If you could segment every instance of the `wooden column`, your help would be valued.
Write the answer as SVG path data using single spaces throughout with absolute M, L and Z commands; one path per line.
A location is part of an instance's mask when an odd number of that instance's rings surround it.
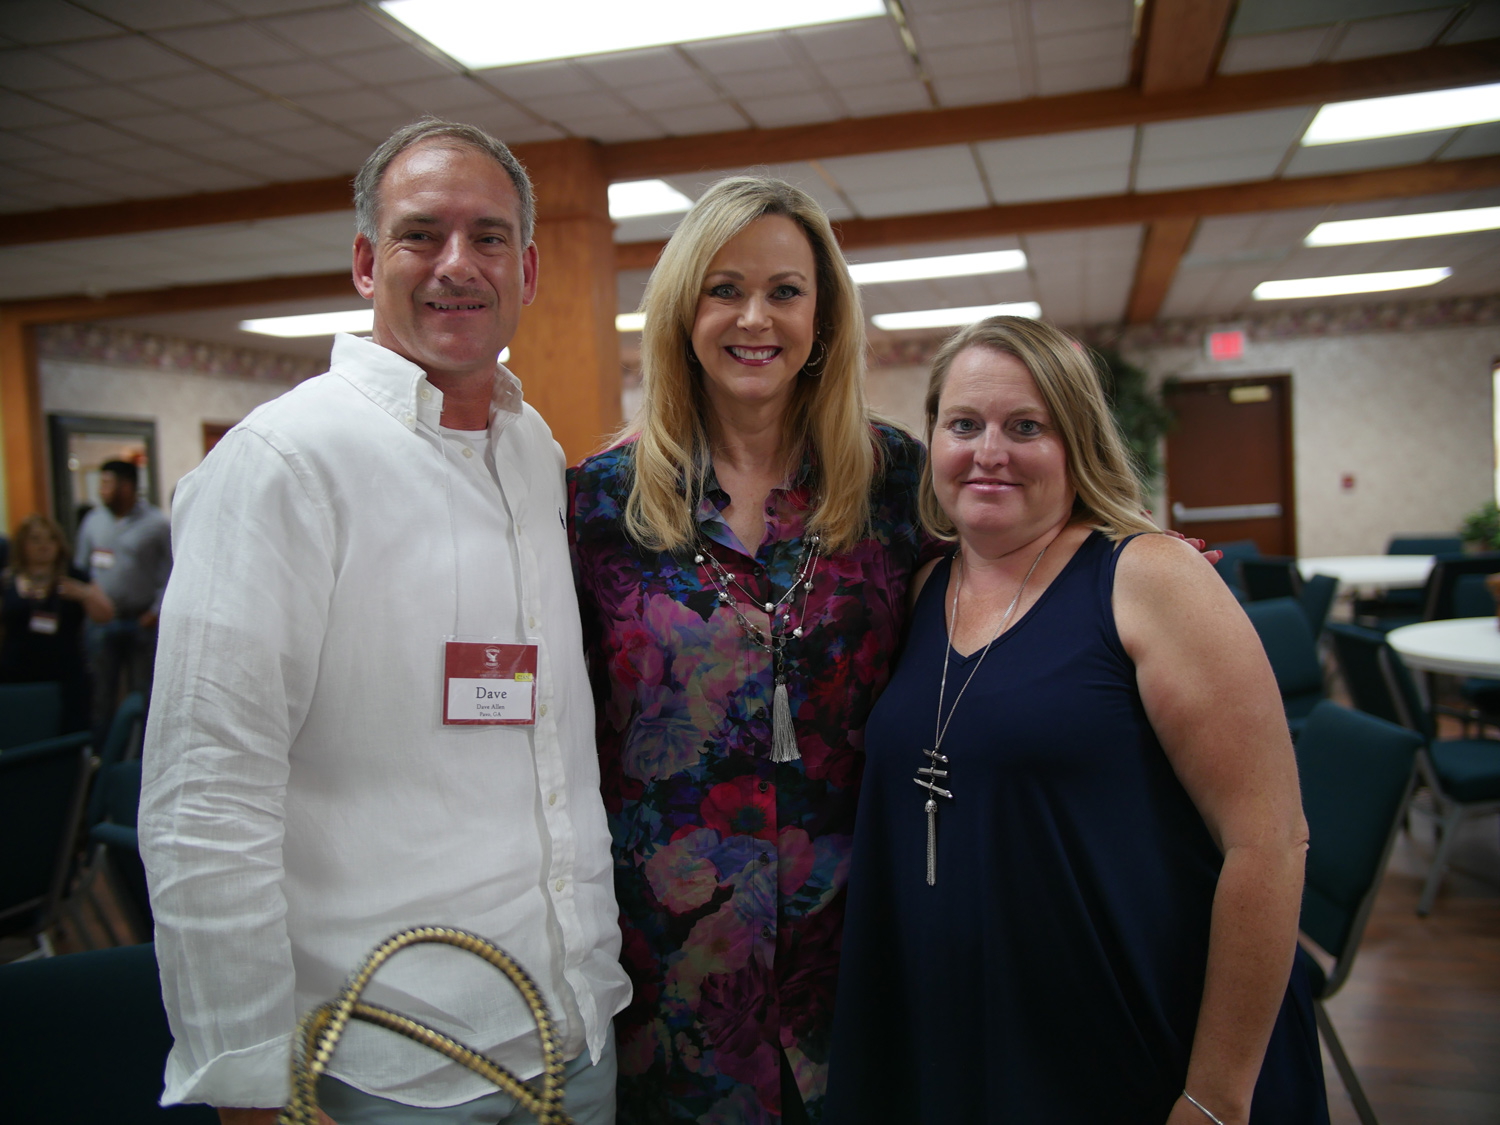
M 4 444 L 5 495 L 4 530 L 7 535 L 19 519 L 36 512 L 49 513 L 47 478 L 44 461 L 46 445 L 42 419 L 36 345 L 35 326 L 27 318 L 12 311 L 0 311 L 0 431 Z
M 616 266 L 602 149 L 595 141 L 569 139 L 517 147 L 517 154 L 532 176 L 539 201 L 535 239 L 539 253 L 539 283 L 536 301 L 523 311 L 507 365 L 523 381 L 526 399 L 545 417 L 571 464 L 597 450 L 621 422 L 621 366 L 616 328 Z

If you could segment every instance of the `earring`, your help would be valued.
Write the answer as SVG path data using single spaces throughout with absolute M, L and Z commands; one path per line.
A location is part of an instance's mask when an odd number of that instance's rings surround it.
M 815 339 L 814 344 L 809 356 L 801 372 L 811 378 L 816 378 L 822 375 L 828 356 L 828 349 L 819 335 Z

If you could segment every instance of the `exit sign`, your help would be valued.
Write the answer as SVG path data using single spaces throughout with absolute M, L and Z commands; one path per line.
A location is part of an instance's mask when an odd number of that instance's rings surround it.
M 1246 344 L 1246 332 L 1242 329 L 1228 329 L 1209 333 L 1207 337 L 1207 353 L 1210 360 L 1223 361 L 1244 358 Z

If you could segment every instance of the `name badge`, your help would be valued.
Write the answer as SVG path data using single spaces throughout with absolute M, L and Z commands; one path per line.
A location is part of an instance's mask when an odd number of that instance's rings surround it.
M 535 723 L 535 694 L 538 650 L 537 645 L 458 641 L 446 641 L 444 648 L 444 676 L 445 686 L 444 725 L 528 725 Z
M 33 611 L 30 616 L 29 625 L 30 632 L 51 635 L 58 633 L 59 619 L 56 613 L 44 611 Z
M 113 567 L 115 560 L 114 551 L 105 549 L 94 549 L 90 555 L 90 564 L 93 569 L 106 570 Z

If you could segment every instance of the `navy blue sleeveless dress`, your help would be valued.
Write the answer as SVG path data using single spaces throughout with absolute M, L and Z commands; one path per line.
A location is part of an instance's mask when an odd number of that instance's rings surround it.
M 933 741 L 936 704 L 947 641 L 943 601 L 951 563 L 941 562 L 920 594 L 899 668 L 870 716 L 850 883 L 825 1120 L 832 1125 L 875 1122 L 1163 1125 L 1184 1084 L 1205 974 L 1212 902 L 1222 857 L 1150 728 L 1116 629 L 1110 600 L 1117 552 L 1097 531 L 1084 543 L 1032 609 L 993 645 L 961 700 L 943 741 L 953 800 L 939 798 L 937 882 L 926 885 L 926 792 L 912 782 Z M 1310 992 L 1301 966 L 1295 967 L 1253 1098 L 1252 1125 L 1327 1125 L 1328 1114 Z M 951 653 L 946 700 L 951 701 L 980 656 Z

